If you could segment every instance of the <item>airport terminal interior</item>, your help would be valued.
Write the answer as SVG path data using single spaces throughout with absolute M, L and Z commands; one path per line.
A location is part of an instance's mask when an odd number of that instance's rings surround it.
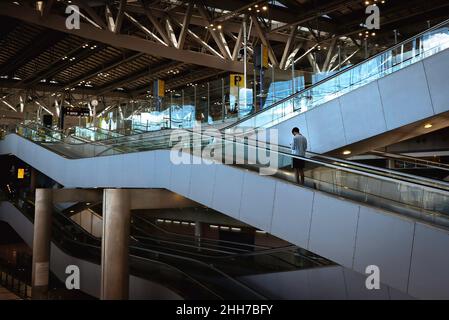
M 449 39 L 449 1 L 443 0 L 37 0 L 0 1 L 0 300 L 412 300 L 449 299 Z

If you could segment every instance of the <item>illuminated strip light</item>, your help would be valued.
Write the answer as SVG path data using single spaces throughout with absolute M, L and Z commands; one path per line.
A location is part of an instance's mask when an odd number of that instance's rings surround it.
M 18 111 L 10 104 L 4 100 L 2 100 L 3 103 L 16 112 Z
M 55 106 L 57 117 L 60 117 L 60 108 L 57 100 L 55 100 Z
M 231 230 L 236 232 L 240 232 L 241 230 L 241 228 L 232 227 Z
M 20 112 L 23 113 L 24 109 L 24 102 L 22 96 L 19 97 L 20 101 Z
M 266 234 L 268 232 L 261 230 L 256 230 L 256 233 Z
M 210 228 L 214 229 L 218 229 L 220 227 L 216 225 L 210 225 Z
M 38 105 L 44 110 L 48 113 L 52 115 L 53 116 L 54 114 L 44 106 L 40 103 L 37 101 L 34 102 Z

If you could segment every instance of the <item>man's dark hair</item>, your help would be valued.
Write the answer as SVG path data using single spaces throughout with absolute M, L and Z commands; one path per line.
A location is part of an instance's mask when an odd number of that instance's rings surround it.
M 300 132 L 298 127 L 294 127 L 292 130 L 292 134 L 297 133 L 299 133 Z

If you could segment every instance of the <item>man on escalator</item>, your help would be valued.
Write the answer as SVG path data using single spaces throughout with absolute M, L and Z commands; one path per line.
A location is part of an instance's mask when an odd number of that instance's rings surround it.
M 307 148 L 307 140 L 300 132 L 299 128 L 295 127 L 292 129 L 293 139 L 291 145 L 292 156 L 293 155 L 301 157 L 305 157 L 305 155 Z M 292 158 L 292 167 L 295 172 L 296 183 L 304 185 L 304 174 L 305 160 L 297 158 Z M 299 178 L 299 177 L 301 177 L 301 183 Z

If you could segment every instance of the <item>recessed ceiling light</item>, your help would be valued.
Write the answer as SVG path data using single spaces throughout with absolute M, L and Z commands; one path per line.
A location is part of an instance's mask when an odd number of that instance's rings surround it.
M 343 153 L 343 155 L 347 155 L 351 154 L 351 151 L 349 150 L 344 150 Z
M 428 123 L 424 125 L 424 128 L 428 129 L 433 127 L 434 126 L 430 123 Z

